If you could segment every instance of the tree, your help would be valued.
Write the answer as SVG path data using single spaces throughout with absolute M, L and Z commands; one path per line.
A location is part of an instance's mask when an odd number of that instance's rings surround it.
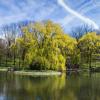
M 79 44 L 80 52 L 82 52 L 84 56 L 85 55 L 86 55 L 88 63 L 89 63 L 89 67 L 91 70 L 91 64 L 92 60 L 91 62 L 92 58 L 93 53 L 94 53 L 99 50 L 97 49 L 100 48 L 100 39 L 95 32 L 91 32 L 86 34 L 81 38 L 80 37 Z
M 94 32 L 95 31 L 92 26 L 89 26 L 85 24 L 85 25 L 80 26 L 73 28 L 71 33 L 74 38 L 76 38 L 77 42 L 84 34 L 86 34 L 90 32 Z
M 16 43 L 18 51 L 20 51 L 21 58 L 23 62 L 23 66 L 25 66 L 24 63 L 26 63 L 26 65 L 30 63 L 32 59 L 33 54 L 36 49 L 35 50 L 35 45 L 36 43 L 34 38 L 32 34 L 28 31 L 28 27 L 24 27 L 22 30 L 23 32 L 22 37 L 18 38 L 17 37 Z
M 14 44 L 17 37 L 19 30 L 18 32 L 19 29 L 18 24 L 9 24 L 11 25 L 6 25 L 1 28 L 2 34 L 5 41 L 5 47 L 6 47 L 4 51 L 5 51 L 5 53 L 6 65 L 4 66 L 7 66 L 8 58 L 10 59 L 10 60 L 15 57 L 15 54 L 16 53 L 12 53 L 12 52 L 11 48 L 10 48 L 12 44 Z M 10 66 L 11 66 L 11 65 L 10 64 Z M 13 56 L 14 56 L 14 57 L 13 57 Z
M 23 62 L 26 61 L 27 65 L 33 67 L 33 70 L 37 65 L 37 69 L 45 69 L 62 70 L 66 70 L 66 66 L 65 68 L 67 56 L 73 54 L 73 52 L 77 43 L 75 39 L 65 34 L 64 33 L 62 29 L 59 24 L 54 23 L 51 21 L 47 21 L 45 22 L 37 22 L 33 24 L 32 23 L 27 26 L 22 28 L 22 37 L 18 38 L 17 41 L 17 42 L 20 46 L 20 48 L 22 52 L 22 58 Z

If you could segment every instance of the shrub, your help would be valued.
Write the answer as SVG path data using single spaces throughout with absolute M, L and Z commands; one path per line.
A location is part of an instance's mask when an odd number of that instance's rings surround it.
M 34 59 L 30 65 L 31 66 L 29 66 L 31 70 L 46 70 L 50 68 L 50 64 L 48 60 L 44 57 L 38 57 Z

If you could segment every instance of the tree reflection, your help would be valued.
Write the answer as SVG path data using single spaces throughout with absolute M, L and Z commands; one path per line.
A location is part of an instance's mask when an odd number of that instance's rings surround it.
M 100 100 L 100 94 L 99 96 L 100 90 L 100 84 L 99 86 L 100 81 L 99 77 L 95 75 L 92 75 L 92 77 L 88 77 L 86 76 L 84 77 L 80 75 L 80 77 L 76 76 L 74 74 L 68 77 L 68 75 L 66 78 L 66 75 L 56 76 L 50 76 L 36 77 L 22 76 L 14 75 L 10 75 L 10 74 L 6 76 L 5 74 L 0 72 L 0 98 L 5 98 L 2 100 Z

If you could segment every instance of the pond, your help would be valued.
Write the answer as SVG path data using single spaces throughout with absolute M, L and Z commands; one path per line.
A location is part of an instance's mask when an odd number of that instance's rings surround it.
M 88 74 L 84 74 L 84 75 L 73 73 L 69 75 L 53 76 L 44 76 L 40 77 L 34 76 L 35 77 L 29 76 L 23 76 L 11 74 L 7 74 L 3 72 L 0 72 L 0 100 L 100 100 L 100 74 L 91 74 L 93 75 Z

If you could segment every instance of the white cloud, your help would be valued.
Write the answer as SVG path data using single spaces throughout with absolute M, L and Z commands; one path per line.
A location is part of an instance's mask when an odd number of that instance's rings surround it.
M 0 17 L 0 26 L 7 24 L 13 23 L 16 22 L 21 21 L 25 18 L 27 18 L 26 14 L 22 14 L 18 15 L 10 16 L 5 17 L 1 18 L 3 17 Z
M 42 20 L 48 16 L 54 11 L 55 7 L 55 5 L 49 6 L 45 6 L 47 7 L 43 6 L 47 3 L 46 2 L 42 2 L 34 0 L 24 0 L 18 1 L 18 4 L 16 4 L 14 0 L 1 0 L 1 1 L 0 3 L 6 6 L 7 7 L 9 7 L 10 11 L 10 15 L 5 14 L 7 15 L 5 16 L 0 16 L 0 26 L 7 24 L 9 24 L 15 22 L 26 20 L 26 19 L 31 20 Z

